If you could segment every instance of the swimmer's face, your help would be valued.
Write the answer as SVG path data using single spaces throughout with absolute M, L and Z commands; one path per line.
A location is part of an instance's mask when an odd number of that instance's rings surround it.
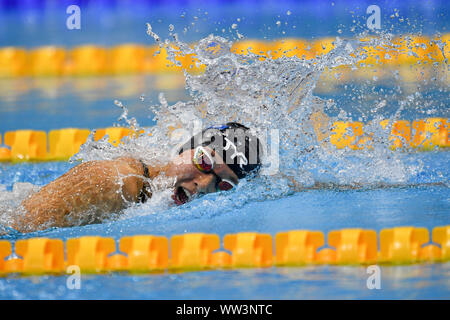
M 221 157 L 212 150 L 208 148 L 205 148 L 213 157 L 215 161 L 214 173 L 205 173 L 201 171 L 194 165 L 192 161 L 194 154 L 194 150 L 189 150 L 185 151 L 172 160 L 165 172 L 166 176 L 176 177 L 176 183 L 174 189 L 174 193 L 172 197 L 176 204 L 179 205 L 186 203 L 195 195 L 217 192 L 218 178 L 230 181 L 237 185 L 239 180 L 236 174 L 224 162 Z

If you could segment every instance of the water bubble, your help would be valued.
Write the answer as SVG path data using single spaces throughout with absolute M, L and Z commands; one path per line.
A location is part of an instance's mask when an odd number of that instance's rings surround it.
M 160 41 L 160 39 L 158 35 L 152 31 L 152 25 L 151 27 L 150 23 L 145 24 L 147 25 L 147 34 L 152 37 L 153 37 L 153 38 L 158 44 Z

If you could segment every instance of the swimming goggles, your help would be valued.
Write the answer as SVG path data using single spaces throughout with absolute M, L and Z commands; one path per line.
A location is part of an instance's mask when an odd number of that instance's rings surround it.
M 216 177 L 216 187 L 217 191 L 227 191 L 237 186 L 231 180 L 223 179 L 214 172 L 215 160 L 207 150 L 201 146 L 198 146 L 195 150 L 193 158 L 193 163 L 201 172 L 214 174 Z

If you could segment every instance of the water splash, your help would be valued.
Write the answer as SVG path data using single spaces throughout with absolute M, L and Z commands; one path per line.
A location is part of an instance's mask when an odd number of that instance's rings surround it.
M 221 37 L 212 35 L 200 40 L 192 47 L 180 41 L 172 26 L 170 29 L 172 39 L 161 40 L 148 23 L 147 32 L 166 53 L 171 64 L 181 66 L 180 57 L 195 55 L 198 65 L 204 66 L 204 72 L 197 74 L 184 70 L 187 90 L 192 100 L 170 105 L 161 92 L 158 105 L 149 106 L 149 113 L 153 115 L 157 125 L 142 129 L 135 118 L 128 119 L 128 109 L 119 100 L 114 103 L 123 110 L 118 122 L 122 122 L 136 134 L 126 137 L 118 147 L 112 147 L 107 137 L 95 142 L 93 132 L 72 161 L 108 160 L 121 156 L 131 156 L 153 165 L 162 165 L 168 163 L 181 144 L 203 128 L 231 121 L 240 122 L 254 129 L 258 135 L 267 137 L 267 133 L 274 129 L 279 132 L 279 171 L 274 175 L 261 175 L 240 183 L 237 189 L 230 192 L 211 195 L 178 208 L 170 205 L 168 187 L 173 183 L 162 178 L 153 197 L 147 204 L 133 206 L 125 210 L 124 218 L 169 210 L 178 211 L 187 210 L 210 215 L 218 214 L 224 210 L 241 206 L 248 202 L 279 198 L 301 190 L 316 188 L 372 188 L 382 186 L 407 185 L 425 166 L 423 162 L 406 162 L 404 154 L 390 151 L 389 130 L 382 130 L 380 123 L 386 117 L 382 114 L 387 101 L 379 100 L 368 106 L 372 121 L 364 129 L 373 133 L 371 148 L 357 151 L 346 149 L 338 150 L 329 143 L 332 122 L 337 120 L 352 121 L 351 116 L 332 100 L 324 100 L 313 94 L 322 75 L 346 66 L 355 71 L 361 67 L 361 61 L 368 57 L 367 46 L 394 47 L 391 34 L 382 34 L 368 41 L 335 39 L 333 50 L 310 60 L 294 56 L 273 59 L 270 52 L 266 56 L 249 52 L 241 56 L 232 52 L 233 42 Z M 400 101 L 400 106 L 391 119 L 396 121 L 409 101 Z M 338 116 L 327 115 L 328 110 L 339 109 Z M 267 152 L 263 160 L 267 165 L 273 160 Z M 414 100 L 418 98 L 413 95 L 410 99 Z M 355 97 L 362 92 L 354 92 Z M 369 89 L 367 95 L 373 94 Z
M 380 185 L 407 183 L 408 179 L 422 169 L 422 164 L 406 166 L 402 160 L 402 154 L 389 151 L 389 135 L 381 129 L 382 111 L 387 102 L 377 101 L 369 108 L 373 121 L 364 128 L 378 137 L 371 142 L 371 150 L 337 150 L 329 144 L 329 138 L 318 139 L 318 130 L 322 130 L 322 136 L 329 136 L 331 124 L 336 120 L 351 121 L 351 116 L 342 111 L 337 117 L 328 117 L 324 111 L 337 107 L 333 100 L 325 101 L 314 94 L 318 80 L 325 73 L 346 65 L 354 71 L 361 67 L 361 62 L 368 57 L 367 46 L 395 49 L 391 34 L 384 33 L 365 41 L 335 39 L 333 48 L 329 53 L 307 60 L 295 56 L 272 59 L 269 51 L 268 56 L 248 52 L 242 56 L 231 52 L 233 42 L 221 37 L 212 35 L 200 40 L 192 47 L 180 41 L 171 27 L 171 39 L 161 40 L 148 23 L 146 32 L 166 51 L 170 62 L 175 65 L 182 66 L 178 58 L 194 54 L 198 65 L 204 66 L 204 72 L 196 75 L 184 69 L 187 89 L 192 99 L 187 102 L 178 102 L 170 106 L 160 93 L 160 104 L 149 108 L 158 124 L 146 130 L 146 134 L 130 140 L 114 149 L 107 146 L 106 140 L 94 142 L 91 138 L 76 158 L 86 160 L 111 158 L 120 155 L 131 155 L 147 161 L 160 163 L 171 159 L 161 159 L 160 154 L 173 154 L 179 144 L 202 128 L 230 121 L 240 122 L 254 129 L 262 136 L 272 129 L 278 130 L 280 139 L 279 148 L 280 163 L 279 174 L 269 179 L 268 188 L 277 179 L 285 179 L 293 190 L 323 185 L 365 187 Z M 121 117 L 131 129 L 139 128 L 136 120 L 129 121 L 125 110 Z M 408 101 L 403 101 L 392 119 L 397 119 Z M 318 115 L 320 119 L 314 119 L 313 115 Z M 361 38 L 368 36 L 362 33 Z

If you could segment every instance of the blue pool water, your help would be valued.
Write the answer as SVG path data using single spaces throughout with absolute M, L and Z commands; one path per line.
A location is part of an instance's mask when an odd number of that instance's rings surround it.
M 156 213 L 148 214 L 143 216 L 130 214 L 124 219 L 100 224 L 69 228 L 58 228 L 17 236 L 20 238 L 41 236 L 65 239 L 85 235 L 94 235 L 109 236 L 118 239 L 123 236 L 137 234 L 155 234 L 167 236 L 188 232 L 200 232 L 215 233 L 222 236 L 228 233 L 251 231 L 271 233 L 293 229 L 307 229 L 327 232 L 333 229 L 359 227 L 377 230 L 405 225 L 431 228 L 450 223 L 450 190 L 447 181 L 434 185 L 430 183 L 433 176 L 450 176 L 450 152 L 436 152 L 434 153 L 421 153 L 409 155 L 410 161 L 423 161 L 430 165 L 410 179 L 411 186 L 354 190 L 309 190 L 295 193 L 281 198 L 256 202 L 242 200 L 228 209 L 221 206 L 221 211 L 214 210 L 214 201 L 237 198 L 231 193 L 209 194 L 181 207 L 173 206 Z M 18 164 L 14 165 L 0 164 L 0 183 L 10 190 L 15 182 L 29 182 L 39 185 L 44 185 L 66 172 L 73 165 L 65 162 L 55 162 L 38 164 Z M 211 202 L 211 211 L 203 208 Z M 14 240 L 16 235 L 2 236 Z M 138 206 L 136 211 L 146 208 Z
M 81 290 L 68 290 L 66 284 L 67 276 L 19 277 L 0 278 L 0 298 L 13 299 L 33 298 L 44 299 L 117 299 L 121 298 L 140 299 L 312 299 L 358 298 L 373 299 L 391 298 L 396 299 L 422 298 L 427 299 L 448 299 L 450 295 L 450 263 L 381 267 L 381 290 L 368 290 L 366 284 L 368 276 L 365 267 L 337 267 L 327 266 L 196 272 L 180 274 L 138 275 L 116 274 L 83 276 Z M 242 203 L 238 206 L 216 212 L 213 207 L 215 201 L 224 195 L 212 194 L 193 202 L 210 201 L 212 212 L 195 212 L 195 204 L 181 208 L 170 208 L 154 214 L 140 215 L 106 223 L 79 227 L 51 229 L 24 235 L 12 234 L 2 237 L 11 241 L 16 239 L 40 236 L 65 239 L 87 235 L 109 236 L 117 240 L 125 235 L 150 234 L 169 236 L 191 232 L 215 233 L 221 235 L 244 231 L 253 231 L 273 234 L 282 231 L 296 229 L 320 230 L 326 232 L 335 229 L 357 227 L 373 229 L 378 232 L 383 228 L 402 226 L 433 227 L 448 224 L 450 211 L 450 190 L 448 184 L 434 186 L 426 185 L 420 186 L 341 191 L 331 190 L 315 190 L 300 192 L 282 198 L 257 202 Z M 67 163 L 47 163 L 39 164 L 0 165 L 0 183 L 10 188 L 14 182 L 30 182 L 44 184 L 66 171 L 71 165 Z M 411 179 L 424 182 L 423 176 L 430 177 L 434 174 L 449 176 L 450 152 L 413 154 L 410 161 L 422 160 L 431 166 Z
M 144 206 L 129 210 L 118 220 L 80 227 L 53 229 L 27 234 L 11 234 L 0 237 L 11 241 L 38 236 L 65 239 L 89 235 L 109 236 L 117 240 L 124 236 L 140 234 L 154 234 L 168 237 L 189 232 L 215 233 L 222 237 L 226 234 L 247 231 L 270 233 L 296 229 L 320 230 L 325 233 L 335 229 L 358 227 L 376 230 L 400 226 L 414 226 L 431 228 L 450 224 L 450 151 L 404 153 L 400 158 L 405 166 L 419 168 L 397 187 L 365 188 L 358 190 L 309 190 L 279 195 L 260 196 L 252 199 L 235 193 L 207 195 L 180 208 L 170 207 L 155 211 Z M 445 299 L 450 298 L 450 263 L 443 264 L 382 267 L 381 290 L 369 290 L 366 285 L 367 275 L 365 267 L 309 267 L 197 272 L 180 274 L 144 275 L 136 276 L 121 274 L 83 276 L 81 290 L 68 290 L 66 284 L 67 276 L 20 277 L 12 276 L 0 279 L 0 298 L 9 299 L 35 298 L 44 299 L 96 299 L 100 298 L 175 299 L 251 299 L 312 299 L 356 298 L 379 299 L 385 298 L 404 299 L 410 298 Z M 119 98 L 144 127 L 154 125 L 148 106 L 157 102 L 158 91 L 163 91 L 170 103 L 188 99 L 183 89 L 178 87 L 168 90 L 154 85 L 173 81 L 176 77 L 164 79 L 142 76 L 131 77 L 52 80 L 48 79 L 29 79 L 15 80 L 19 85 L 11 90 L 3 90 L 0 96 L 0 128 L 5 131 L 26 128 L 48 130 L 64 127 L 100 128 L 110 126 L 117 121 L 121 111 L 112 102 Z M 76 164 L 67 162 L 0 164 L 0 185 L 10 193 L 15 183 L 26 182 L 41 186 L 57 178 Z M 341 89 L 324 93 L 322 97 L 336 99 L 340 108 L 348 110 L 358 119 L 358 113 L 366 115 L 371 111 L 355 108 Z M 448 117 L 448 98 L 431 90 L 429 100 L 434 102 L 434 116 Z M 405 108 L 400 118 L 411 120 L 426 116 L 427 109 L 411 109 Z M 47 84 L 48 80 L 63 84 L 58 91 Z M 351 160 L 329 164 L 344 168 Z M 396 106 L 386 109 L 387 116 L 396 111 Z M 406 98 L 393 96 L 389 102 Z M 23 94 L 19 94 L 18 88 L 27 88 Z M 145 102 L 139 100 L 140 94 L 145 94 Z M 244 192 L 253 186 L 242 185 Z
M 366 284 L 368 275 L 365 267 L 327 267 L 277 268 L 254 270 L 210 271 L 179 274 L 149 275 L 125 275 L 83 276 L 80 290 L 67 290 L 65 276 L 58 277 L 44 276 L 40 277 L 0 279 L 0 298 L 7 299 L 184 299 L 356 299 L 448 299 L 450 295 L 450 264 L 436 264 L 434 265 L 422 265 L 381 267 L 381 289 L 368 290 Z
M 274 236 L 278 232 L 297 229 L 319 230 L 326 233 L 331 230 L 356 227 L 377 230 L 400 226 L 434 227 L 450 224 L 450 151 L 407 153 L 395 157 L 405 168 L 414 168 L 401 183 L 383 187 L 368 185 L 357 190 L 325 189 L 282 192 L 275 189 L 268 192 L 254 182 L 240 182 L 237 191 L 207 195 L 181 207 L 163 206 L 158 210 L 142 204 L 129 209 L 116 220 L 94 225 L 66 228 L 55 228 L 27 234 L 11 233 L 0 237 L 10 241 L 33 237 L 68 239 L 88 235 L 109 236 L 117 241 L 124 236 L 143 234 L 170 236 L 191 232 L 216 233 L 222 238 L 225 234 L 249 231 L 269 233 Z M 238 37 L 231 25 L 237 23 L 239 32 L 249 39 L 271 40 L 287 37 L 301 37 L 311 40 L 323 37 L 351 38 L 365 29 L 366 9 L 372 0 L 344 1 L 263 1 L 264 5 L 251 1 L 208 2 L 203 6 L 197 1 L 173 1 L 174 6 L 164 7 L 164 1 L 74 1 L 82 7 L 82 29 L 69 31 L 65 26 L 67 1 L 0 1 L 0 46 L 16 46 L 31 48 L 47 45 L 56 45 L 68 48 L 89 43 L 108 47 L 128 42 L 150 45 L 154 44 L 145 32 L 145 22 L 151 22 L 154 31 L 164 39 L 168 37 L 170 23 L 183 41 L 195 42 L 212 33 L 234 40 Z M 381 290 L 368 290 L 366 283 L 369 275 L 363 266 L 326 266 L 210 271 L 173 274 L 130 275 L 125 273 L 82 276 L 81 290 L 69 290 L 66 285 L 67 276 L 22 277 L 15 275 L 0 277 L 0 299 L 419 299 L 450 299 L 450 263 L 381 267 Z M 169 75 L 160 76 L 129 75 L 116 77 L 46 78 L 0 79 L 0 133 L 20 129 L 49 130 L 70 127 L 94 129 L 113 126 L 122 112 L 114 104 L 115 99 L 121 100 L 142 127 L 155 125 L 149 106 L 157 104 L 159 92 L 163 92 L 169 104 L 190 99 L 186 91 L 183 76 Z M 390 71 L 383 81 L 373 80 L 371 76 L 356 78 L 346 83 L 339 80 L 334 83 L 318 81 L 315 95 L 336 101 L 336 107 L 326 110 L 331 117 L 345 111 L 349 120 L 367 122 L 375 117 L 411 120 L 429 117 L 450 117 L 448 80 L 430 78 L 426 80 L 407 83 Z M 430 36 L 449 31 L 448 2 L 443 0 L 420 2 L 383 0 L 378 3 L 382 9 L 383 30 L 396 34 L 419 33 Z M 29 183 L 42 186 L 57 178 L 76 164 L 67 162 L 0 164 L 0 195 L 11 193 L 16 183 Z M 353 183 L 352 177 L 370 179 L 367 175 L 384 176 L 356 165 L 363 173 L 345 171 L 352 162 L 351 157 L 326 164 L 351 176 L 346 182 Z M 373 110 L 383 99 L 386 107 Z M 389 166 L 374 166 L 375 170 L 388 170 Z M 401 21 L 390 17 L 400 12 Z

